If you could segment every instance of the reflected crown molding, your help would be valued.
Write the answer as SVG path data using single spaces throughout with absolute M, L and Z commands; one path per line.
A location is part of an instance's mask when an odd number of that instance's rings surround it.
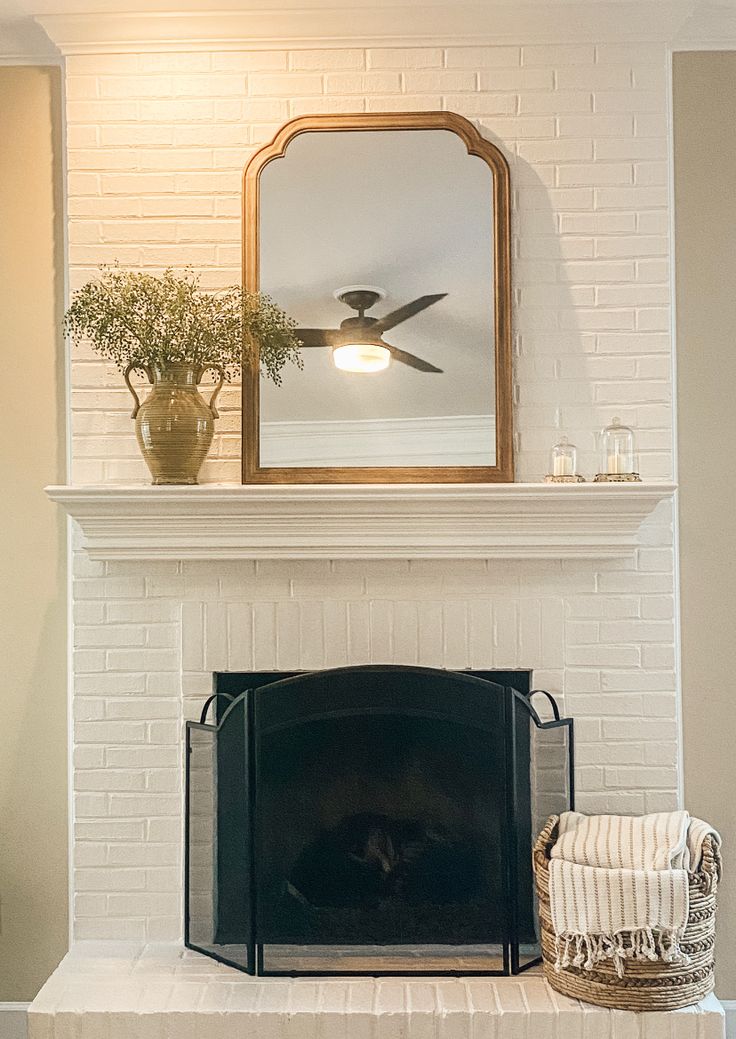
M 549 0 L 544 3 L 444 3 L 345 4 L 340 6 L 267 7 L 255 0 L 245 11 L 122 11 L 115 13 L 44 13 L 35 18 L 64 54 L 216 49 L 223 50 L 290 48 L 373 47 L 451 45 L 490 45 L 507 42 L 535 43 L 617 41 L 671 42 L 693 12 L 693 0 L 633 2 L 611 0 L 576 2 Z
M 261 424 L 261 450 L 267 466 L 326 466 L 395 465 L 397 457 L 403 459 L 403 464 L 423 466 L 444 465 L 464 465 L 483 466 L 492 455 L 495 415 L 446 415 L 403 418 L 389 418 L 346 420 L 269 421 Z

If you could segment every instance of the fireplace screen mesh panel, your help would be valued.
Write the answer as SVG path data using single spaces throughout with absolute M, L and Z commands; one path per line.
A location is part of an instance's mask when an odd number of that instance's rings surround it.
M 529 672 L 456 672 L 416 667 L 371 665 L 320 672 L 221 674 L 199 722 L 187 725 L 187 780 L 185 944 L 253 974 L 514 974 L 539 961 L 531 867 L 531 840 L 541 812 L 559 811 L 572 805 L 572 721 L 560 718 L 552 699 L 552 719 L 543 723 L 533 706 Z M 217 723 L 205 721 L 212 701 Z

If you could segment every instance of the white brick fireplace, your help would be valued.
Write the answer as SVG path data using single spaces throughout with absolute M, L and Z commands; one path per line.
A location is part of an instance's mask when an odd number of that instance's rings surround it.
M 643 480 L 662 483 L 674 478 L 668 162 L 668 51 L 664 42 L 468 43 L 437 39 L 424 46 L 394 39 L 388 45 L 312 40 L 285 48 L 274 42 L 137 46 L 135 40 L 97 46 L 67 19 L 44 22 L 66 50 L 66 85 L 70 288 L 82 286 L 102 261 L 152 269 L 192 264 L 212 287 L 239 281 L 241 172 L 248 157 L 289 117 L 311 112 L 449 109 L 471 118 L 511 163 L 517 480 L 540 481 L 549 449 L 562 430 L 578 445 L 583 473 L 596 472 L 594 432 L 618 414 L 638 431 Z M 575 720 L 578 806 L 585 811 L 641 812 L 673 808 L 681 802 L 672 502 L 665 494 L 629 547 L 602 556 L 546 551 L 546 558 L 350 558 L 171 559 L 91 558 L 75 532 L 73 576 L 73 935 L 76 942 L 181 943 L 182 933 L 182 723 L 198 715 L 216 670 L 309 669 L 367 662 L 394 662 L 452 668 L 532 668 L 535 684 L 551 691 Z M 72 482 L 114 488 L 147 480 L 130 421 L 130 400 L 117 372 L 80 348 L 71 363 Z M 202 476 L 207 483 L 238 484 L 240 469 L 240 400 L 237 386 L 223 390 L 218 435 Z
M 79 287 L 106 260 L 137 267 L 194 264 L 213 286 L 240 280 L 240 178 L 247 157 L 289 117 L 309 111 L 449 108 L 476 120 L 511 162 L 513 201 L 517 478 L 539 481 L 560 429 L 580 445 L 584 473 L 595 472 L 594 432 L 617 413 L 638 428 L 643 476 L 648 482 L 672 477 L 672 445 L 667 158 L 667 54 L 664 45 L 573 45 L 248 49 L 70 54 L 67 58 L 69 260 L 71 288 Z M 172 940 L 181 936 L 181 719 L 196 715 L 215 669 L 316 667 L 375 661 L 481 668 L 527 666 L 577 720 L 579 804 L 585 809 L 639 812 L 675 806 L 679 797 L 671 510 L 665 502 L 646 523 L 638 550 L 609 560 L 484 560 L 90 562 L 85 553 L 75 552 L 74 576 L 74 917 L 76 938 Z M 129 397 L 116 371 L 76 348 L 72 360 L 73 480 L 83 484 L 143 483 L 147 477 L 133 436 Z M 240 393 L 224 391 L 219 431 L 204 480 L 239 482 Z
M 368 662 L 417 663 L 435 667 L 489 669 L 532 668 L 536 684 L 557 695 L 576 722 L 578 804 L 582 810 L 640 812 L 670 808 L 678 803 L 678 741 L 673 653 L 671 576 L 658 560 L 669 557 L 667 525 L 651 522 L 647 532 L 654 544 L 638 550 L 639 569 L 631 559 L 602 562 L 420 561 L 355 562 L 310 561 L 94 563 L 77 553 L 74 739 L 75 820 L 74 909 L 76 938 L 177 940 L 182 934 L 182 721 L 197 716 L 211 688 L 213 670 L 311 669 Z

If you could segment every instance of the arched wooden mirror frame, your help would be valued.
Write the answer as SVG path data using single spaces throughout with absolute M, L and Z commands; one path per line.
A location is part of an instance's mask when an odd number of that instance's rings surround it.
M 446 130 L 459 136 L 465 144 L 469 155 L 478 156 L 486 162 L 492 171 L 493 193 L 495 324 L 495 404 L 496 464 L 492 466 L 353 467 L 264 467 L 260 465 L 260 414 L 258 362 L 243 367 L 243 483 L 252 484 L 371 483 L 469 483 L 514 482 L 513 466 L 510 237 L 510 190 L 508 165 L 501 151 L 482 136 L 471 122 L 456 113 L 441 112 L 394 113 L 318 114 L 296 118 L 285 124 L 270 143 L 254 154 L 245 167 L 243 185 L 243 284 L 248 291 L 258 291 L 260 282 L 260 178 L 267 164 L 284 156 L 291 141 L 301 134 L 327 131 Z

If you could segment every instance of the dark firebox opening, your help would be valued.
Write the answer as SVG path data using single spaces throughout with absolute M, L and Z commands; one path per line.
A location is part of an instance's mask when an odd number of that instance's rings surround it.
M 260 797 L 262 818 L 282 819 L 285 823 L 262 831 L 258 929 L 274 943 L 379 944 L 438 942 L 453 944 L 502 941 L 504 916 L 499 807 L 495 797 L 494 746 L 499 736 L 443 718 L 363 715 L 313 721 L 263 737 Z
M 482 842 L 476 833 L 455 830 L 416 819 L 393 818 L 372 812 L 347 815 L 333 828 L 321 831 L 300 853 L 287 883 L 286 894 L 304 907 L 354 909 L 364 907 L 375 911 L 387 903 L 404 902 L 411 906 L 468 905 L 485 893 L 488 870 Z

